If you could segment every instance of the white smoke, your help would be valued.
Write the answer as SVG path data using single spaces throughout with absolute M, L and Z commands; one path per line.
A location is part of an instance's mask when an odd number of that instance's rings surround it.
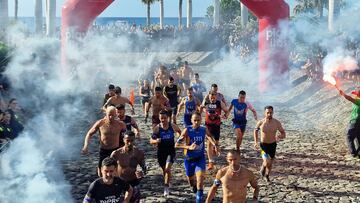
M 27 33 L 22 26 L 15 26 L 8 30 L 9 41 L 16 47 L 13 53 L 12 61 L 8 68 L 6 73 L 16 91 L 14 96 L 19 100 L 24 109 L 28 109 L 33 115 L 25 127 L 25 131 L 13 142 L 8 150 L 1 155 L 0 186 L 0 201 L 5 203 L 20 202 L 73 202 L 70 192 L 70 185 L 64 180 L 60 165 L 60 160 L 66 158 L 74 158 L 74 164 L 79 153 L 84 135 L 75 135 L 73 130 L 76 125 L 85 120 L 94 121 L 94 108 L 99 107 L 100 101 L 107 84 L 113 83 L 122 87 L 128 87 L 156 60 L 162 61 L 165 56 L 161 54 L 140 52 L 129 54 L 133 49 L 127 37 L 120 37 L 89 35 L 80 41 L 81 46 L 69 45 L 68 50 L 72 73 L 71 79 L 62 77 L 60 62 L 60 41 L 56 39 L 48 39 L 32 37 L 27 37 Z M 210 68 L 206 74 L 200 74 L 208 84 L 217 83 L 221 92 L 230 97 L 236 96 L 241 89 L 247 91 L 249 97 L 255 98 L 258 87 L 258 56 L 254 54 L 244 60 L 237 55 L 225 54 L 220 62 Z M 345 44 L 343 40 L 337 40 L 326 29 L 326 22 L 315 24 L 305 17 L 297 20 L 290 29 L 290 41 L 294 44 L 301 40 L 305 45 L 317 44 L 330 51 L 324 62 L 325 69 L 334 61 L 354 61 L 346 54 L 336 50 L 344 50 Z M 352 7 L 347 8 L 339 18 L 336 23 L 341 30 L 351 34 L 358 33 L 360 27 L 357 22 L 360 12 L 352 12 L 359 8 L 360 3 L 356 1 L 351 1 Z M 176 47 L 178 43 L 183 42 L 193 43 L 188 39 L 178 39 L 167 45 L 169 47 Z M 139 36 L 139 43 L 145 39 Z M 347 67 L 356 68 L 353 63 Z M 155 49 L 157 44 L 150 45 Z M 163 53 L 169 51 L 164 48 Z M 212 38 L 207 40 L 212 43 Z
M 79 128 L 85 127 L 83 122 L 92 122 L 100 108 L 101 98 L 109 83 L 113 83 L 122 87 L 129 87 L 150 64 L 156 56 L 151 54 L 128 54 L 132 49 L 126 37 L 116 37 L 89 35 L 80 41 L 81 46 L 71 45 L 68 54 L 72 57 L 70 63 L 72 70 L 71 77 L 63 77 L 60 62 L 60 39 L 29 37 L 20 25 L 9 28 L 7 35 L 8 40 L 14 48 L 12 52 L 12 60 L 5 73 L 9 78 L 13 87 L 12 94 L 26 111 L 27 116 L 31 118 L 26 123 L 24 132 L 10 144 L 9 148 L 1 154 L 0 177 L 0 202 L 8 203 L 17 202 L 70 202 L 74 202 L 70 192 L 71 186 L 64 179 L 64 175 L 61 166 L 61 159 L 71 159 L 76 164 L 85 134 L 80 134 Z
M 347 71 L 354 71 L 358 69 L 358 65 L 356 59 L 350 55 L 351 54 L 347 51 L 340 49 L 338 49 L 331 53 L 326 56 L 323 61 L 323 71 L 324 75 L 332 75 L 338 72 Z
M 91 33 L 74 43 L 68 44 L 67 51 L 68 59 L 68 67 L 71 73 L 69 77 L 64 77 L 60 63 L 60 51 L 61 47 L 59 39 L 34 37 L 29 35 L 24 27 L 16 25 L 8 29 L 7 39 L 13 48 L 12 59 L 5 73 L 9 78 L 13 87 L 12 96 L 16 98 L 25 110 L 29 119 L 22 134 L 10 144 L 9 148 L 1 154 L 0 179 L 0 202 L 10 203 L 15 202 L 74 202 L 70 192 L 72 187 L 65 181 L 63 172 L 61 168 L 61 160 L 70 159 L 76 164 L 79 157 L 86 129 L 82 129 L 90 122 L 93 122 L 100 107 L 102 97 L 109 82 L 122 87 L 125 97 L 131 86 L 135 85 L 139 76 L 149 74 L 148 70 L 155 61 L 163 62 L 167 60 L 174 60 L 177 56 L 168 52 L 190 40 L 186 37 L 167 42 L 149 43 L 149 50 L 157 50 L 157 52 L 146 52 L 134 48 L 130 38 L 123 36 L 114 37 L 113 35 L 107 34 L 101 36 Z M 144 35 L 140 34 L 136 43 L 150 42 Z

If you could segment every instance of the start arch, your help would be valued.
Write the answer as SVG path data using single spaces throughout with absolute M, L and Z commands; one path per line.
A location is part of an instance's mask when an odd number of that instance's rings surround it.
M 260 78 L 259 89 L 263 91 L 271 84 L 275 84 L 268 79 L 271 78 L 278 79 L 287 73 L 288 69 L 288 65 L 289 53 L 286 40 L 286 29 L 282 29 L 282 26 L 286 26 L 290 14 L 288 4 L 283 0 L 240 0 L 244 5 L 248 7 L 251 12 L 259 19 L 259 45 L 258 49 L 259 53 L 259 68 Z M 66 47 L 68 38 L 77 33 L 85 33 L 95 18 L 103 12 L 114 0 L 67 0 L 62 8 L 62 28 L 61 32 L 62 48 L 62 58 L 63 70 L 66 74 L 68 71 L 66 67 Z

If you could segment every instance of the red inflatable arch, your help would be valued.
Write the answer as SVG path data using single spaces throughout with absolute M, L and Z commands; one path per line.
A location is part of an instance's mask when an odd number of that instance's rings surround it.
M 269 80 L 269 76 L 276 79 L 280 77 L 273 77 L 284 75 L 288 70 L 288 63 L 289 53 L 286 41 L 286 33 L 283 32 L 284 29 L 278 29 L 281 22 L 287 21 L 289 17 L 289 5 L 283 0 L 240 0 L 244 5 L 248 7 L 251 12 L 259 19 L 259 56 L 260 90 L 264 91 L 269 84 L 274 84 L 274 82 Z M 73 34 L 82 33 L 86 33 L 89 27 L 96 17 L 102 13 L 114 0 L 67 0 L 62 9 L 62 28 L 61 32 L 62 40 L 62 62 L 64 73 L 68 72 L 66 62 L 66 49 L 67 41 Z
M 62 8 L 61 37 L 62 48 L 61 53 L 61 58 L 62 68 L 65 75 L 69 74 L 69 70 L 67 62 L 68 57 L 66 52 L 68 40 L 76 35 L 85 34 L 89 27 L 96 18 L 99 15 L 115 0 L 67 0 Z
M 279 84 L 279 80 L 286 78 L 288 70 L 289 52 L 287 45 L 287 24 L 290 14 L 290 10 L 288 4 L 283 0 L 240 0 L 259 20 L 259 46 L 258 50 L 259 58 L 259 71 L 260 77 L 259 88 L 262 92 L 269 86 Z

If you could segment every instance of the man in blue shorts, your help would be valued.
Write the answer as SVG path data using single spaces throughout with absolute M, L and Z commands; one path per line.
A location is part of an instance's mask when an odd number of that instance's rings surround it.
M 232 119 L 233 123 L 234 132 L 236 136 L 236 150 L 239 151 L 246 128 L 247 120 L 247 111 L 250 109 L 253 113 L 255 120 L 257 120 L 257 114 L 254 108 L 249 102 L 245 101 L 246 96 L 246 92 L 242 89 L 239 93 L 239 94 L 237 99 L 233 99 L 229 108 L 228 115 L 231 111 L 234 106 L 234 118 Z
M 205 136 L 215 147 L 215 151 L 219 154 L 218 148 L 216 144 L 214 139 L 205 127 L 201 126 L 201 114 L 198 112 L 194 112 L 191 117 L 192 125 L 184 129 L 181 134 L 175 145 L 176 148 L 180 148 L 184 149 L 185 157 L 184 164 L 187 178 L 189 183 L 193 190 L 196 194 L 196 203 L 203 202 L 203 185 L 205 172 L 206 168 L 205 145 Z M 195 182 L 195 175 L 196 177 L 196 185 Z
M 184 106 L 185 106 L 184 116 L 183 120 L 185 128 L 192 125 L 191 120 L 191 116 L 195 111 L 199 109 L 201 104 L 199 99 L 195 97 L 194 98 L 194 93 L 192 88 L 188 88 L 187 91 L 187 96 L 183 98 L 182 99 L 178 107 L 178 114 L 175 116 L 177 117 Z

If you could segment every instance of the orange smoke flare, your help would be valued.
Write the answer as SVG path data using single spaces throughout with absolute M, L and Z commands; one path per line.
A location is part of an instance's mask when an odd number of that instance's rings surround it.
M 134 88 L 132 88 L 131 87 L 129 100 L 132 105 L 135 105 L 135 101 Z
M 327 82 L 328 82 L 332 85 L 336 86 L 337 83 L 335 78 L 333 76 L 329 75 L 324 75 L 323 78 L 324 81 Z

